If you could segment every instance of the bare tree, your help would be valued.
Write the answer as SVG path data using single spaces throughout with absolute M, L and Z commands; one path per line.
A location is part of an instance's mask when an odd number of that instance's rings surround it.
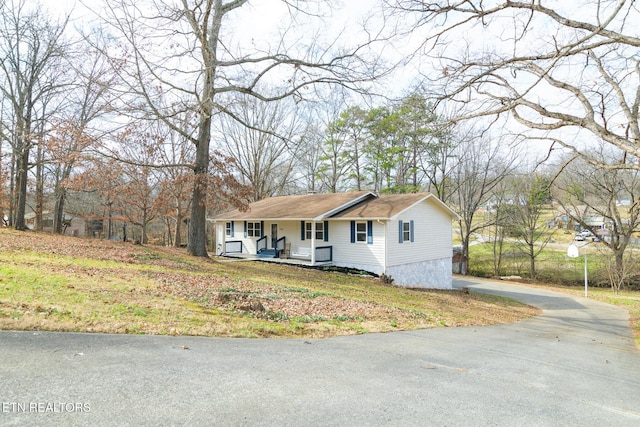
M 298 177 L 300 191 L 314 193 L 322 190 L 322 184 L 319 177 L 321 160 L 323 156 L 322 149 L 322 145 L 324 138 L 324 134 L 317 123 L 310 122 L 307 127 L 300 144 L 302 149 L 299 156 L 297 166 L 299 178 Z
M 192 255 L 207 256 L 206 239 L 207 180 L 209 176 L 211 131 L 216 115 L 225 114 L 243 123 L 233 103 L 239 95 L 257 98 L 263 101 L 274 101 L 291 97 L 302 100 L 312 95 L 312 89 L 319 84 L 332 84 L 354 87 L 357 83 L 371 78 L 380 64 L 377 58 L 364 57 L 366 48 L 374 39 L 364 39 L 357 47 L 333 49 L 335 40 L 326 40 L 326 28 L 319 28 L 315 36 L 302 38 L 292 27 L 283 29 L 280 39 L 272 42 L 258 34 L 252 39 L 237 29 L 243 15 L 251 11 L 248 0 L 191 0 L 169 1 L 114 0 L 107 3 L 108 9 L 104 15 L 112 30 L 119 37 L 123 51 L 118 59 L 127 65 L 121 71 L 124 100 L 130 101 L 130 114 L 143 113 L 139 118 L 159 119 L 195 145 L 195 158 L 192 167 L 195 177 L 193 189 L 188 251 Z M 323 3 L 302 0 L 278 2 L 288 9 L 292 24 L 303 26 L 308 37 L 311 18 L 319 18 L 314 7 Z M 176 114 L 188 110 L 194 113 L 193 126 L 187 128 L 173 120 Z M 104 52 L 113 57 L 116 51 Z M 160 93 L 164 102 L 158 102 Z
M 253 98 L 246 98 L 239 101 L 238 113 L 241 117 L 242 123 L 227 116 L 221 120 L 219 140 L 222 147 L 221 151 L 228 156 L 236 158 L 236 165 L 242 177 L 244 183 L 253 187 L 253 194 L 250 201 L 257 201 L 275 195 L 282 194 L 294 178 L 293 173 L 297 154 L 301 147 L 294 142 L 299 138 L 300 128 L 300 123 L 295 112 L 295 107 L 285 101 L 278 103 L 266 103 Z
M 624 258 L 622 265 L 618 265 L 616 258 L 609 258 L 604 260 L 604 268 L 611 287 L 614 293 L 617 294 L 622 289 L 623 289 L 635 280 L 637 284 L 637 280 L 640 275 L 640 268 L 637 259 L 635 259 L 632 251 Z
M 582 229 L 594 231 L 601 237 L 601 243 L 612 251 L 620 277 L 627 277 L 624 273 L 626 269 L 625 254 L 634 233 L 640 230 L 640 172 L 636 170 L 622 169 L 613 167 L 627 161 L 638 162 L 618 150 L 614 151 L 602 148 L 594 151 L 590 154 L 600 162 L 613 166 L 609 168 L 596 167 L 583 160 L 577 159 L 569 162 L 555 183 L 558 189 L 556 199 L 566 214 L 579 224 Z M 596 219 L 599 224 L 593 224 Z
M 449 201 L 461 217 L 459 223 L 462 242 L 462 255 L 465 260 L 469 260 L 469 246 L 472 235 L 490 225 L 493 218 L 489 217 L 479 220 L 475 217 L 480 207 L 488 202 L 494 190 L 512 171 L 515 167 L 515 155 L 504 153 L 496 142 L 489 139 L 485 135 L 463 140 L 457 145 L 457 162 L 451 174 L 453 193 Z M 467 265 L 463 266 L 462 273 L 467 275 Z M 470 137 L 472 133 L 465 133 L 466 138 Z
M 169 166 L 162 167 L 158 171 L 161 175 L 161 188 L 158 197 L 167 226 L 169 239 L 169 243 L 179 248 L 182 244 L 182 230 L 183 222 L 189 218 L 188 213 L 191 201 L 191 194 L 193 175 L 185 165 L 192 164 L 194 153 L 192 144 L 173 131 L 167 128 L 167 134 L 164 138 L 164 147 L 159 148 L 160 164 Z M 175 226 L 172 239 L 171 224 L 171 219 Z M 184 120 L 189 120 L 188 114 Z
M 508 226 L 508 222 L 507 209 L 505 209 L 509 202 L 509 198 L 507 180 L 502 180 L 494 189 L 489 203 L 487 203 L 487 215 L 493 217 L 487 221 L 487 228 L 482 232 L 486 232 L 491 243 L 493 255 L 493 263 L 494 275 L 498 276 L 502 274 L 502 268 L 503 256 L 505 252 L 505 241 L 507 236 Z
M 160 164 L 161 157 L 159 148 L 163 145 L 164 136 L 143 128 L 130 127 L 118 136 L 120 154 L 117 158 L 125 160 L 120 165 L 120 176 L 123 182 L 119 187 L 115 199 L 121 207 L 123 214 L 131 224 L 139 226 L 141 231 L 141 238 L 140 243 L 144 244 L 148 243 L 148 224 L 159 214 L 159 207 L 158 198 L 161 180 L 159 170 L 156 166 Z
M 3 117 L 10 122 L 4 126 L 13 152 L 12 179 L 15 173 L 15 194 L 12 200 L 12 216 L 10 220 L 16 229 L 21 230 L 26 228 L 25 219 L 28 172 L 31 167 L 30 156 L 32 150 L 42 138 L 43 123 L 41 121 L 44 117 L 53 93 L 59 90 L 58 80 L 63 74 L 61 63 L 67 48 L 63 36 L 68 20 L 57 23 L 52 22 L 41 9 L 24 0 L 10 0 L 0 10 L 0 92 L 3 104 L 9 114 Z
M 569 2 L 457 0 L 386 0 L 392 11 L 410 15 L 417 24 L 409 30 L 414 34 L 425 34 L 424 43 L 414 51 L 428 70 L 424 74 L 434 92 L 443 99 L 463 104 L 467 107 L 466 119 L 508 113 L 527 130 L 531 141 L 546 141 L 573 151 L 606 168 L 640 168 L 638 162 L 609 164 L 592 157 L 584 141 L 601 141 L 640 159 L 640 63 L 637 54 L 640 43 L 637 28 L 640 12 L 634 0 L 585 0 Z
M 511 181 L 512 198 L 511 203 L 503 204 L 502 209 L 504 219 L 510 232 L 516 239 L 515 247 L 529 259 L 529 278 L 536 279 L 536 259 L 552 239 L 553 234 L 547 231 L 546 224 L 541 224 L 541 216 L 550 205 L 550 179 L 542 175 L 531 173 L 514 177 Z
M 49 138 L 49 149 L 54 177 L 54 200 L 55 198 L 53 229 L 54 233 L 62 233 L 67 192 L 64 184 L 80 161 L 84 152 L 95 144 L 99 134 L 90 128 L 93 123 L 109 111 L 108 90 L 115 78 L 111 65 L 85 43 L 81 43 L 67 63 L 72 72 L 74 83 L 68 86 L 65 95 L 64 109 L 61 113 L 61 118 L 52 124 L 53 128 Z

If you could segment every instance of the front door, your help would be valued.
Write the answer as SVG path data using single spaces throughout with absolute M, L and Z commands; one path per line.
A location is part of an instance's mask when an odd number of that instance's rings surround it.
M 274 249 L 278 249 L 276 248 L 278 237 L 277 233 L 278 231 L 278 225 L 276 224 L 272 224 L 271 227 L 271 238 L 272 248 Z

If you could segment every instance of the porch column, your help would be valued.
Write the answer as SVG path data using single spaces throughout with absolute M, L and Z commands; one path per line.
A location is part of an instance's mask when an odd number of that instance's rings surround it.
M 311 265 L 315 265 L 316 259 L 316 253 L 315 249 L 316 245 L 316 223 L 314 220 L 312 223 L 311 244 Z
M 226 229 L 225 231 L 226 225 L 223 223 L 217 223 L 216 226 L 216 252 L 215 250 L 216 255 L 221 255 L 224 253 L 225 249 L 226 233 Z

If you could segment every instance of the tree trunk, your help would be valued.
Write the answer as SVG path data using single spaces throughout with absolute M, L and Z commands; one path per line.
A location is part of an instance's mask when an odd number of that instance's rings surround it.
M 56 190 L 54 213 L 53 224 L 53 232 L 59 234 L 63 234 L 64 210 L 65 201 L 66 195 L 66 190 L 61 187 Z
M 148 222 L 147 218 L 148 218 L 146 207 L 143 213 L 142 224 L 142 234 L 141 243 L 144 244 L 148 244 L 148 235 L 147 230 L 148 226 Z
M 181 223 L 183 219 L 182 215 L 179 212 L 176 217 L 176 226 L 174 232 L 173 246 L 176 247 L 180 247 L 182 243 L 181 240 Z
M 615 254 L 615 262 L 617 271 L 619 272 L 621 276 L 624 276 L 623 272 L 624 274 L 625 267 L 623 262 L 624 250 L 620 250 L 622 251 L 616 251 Z
M 187 249 L 189 254 L 196 256 L 208 257 L 206 246 L 206 182 L 206 176 L 201 173 L 196 173 L 196 181 L 193 192 L 193 201 L 190 224 L 188 232 L 189 237 Z
M 531 279 L 535 279 L 536 272 L 535 269 L 535 249 L 532 244 L 529 249 L 530 249 L 529 258 L 530 256 L 530 277 Z
M 25 149 L 18 157 L 17 165 L 16 194 L 16 199 L 15 230 L 23 230 L 27 229 L 25 220 L 27 187 L 27 172 L 29 157 L 29 150 Z
M 209 157 L 210 131 L 211 122 L 210 115 L 203 111 L 203 118 L 200 125 L 198 143 L 196 150 L 195 166 L 194 171 L 195 176 L 194 183 L 192 201 L 191 218 L 188 233 L 189 236 L 187 250 L 189 254 L 202 257 L 208 257 L 206 245 L 206 196 L 208 175 Z
M 64 209 L 67 193 L 67 189 L 62 184 L 65 180 L 69 178 L 71 174 L 73 162 L 69 162 L 64 167 L 61 176 L 57 177 L 54 191 L 56 200 L 55 199 L 54 217 L 53 232 L 59 234 L 64 234 Z
M 17 163 L 15 150 L 12 150 L 11 162 L 10 171 L 9 194 L 9 202 L 8 223 L 8 227 L 14 227 L 15 223 L 15 212 L 16 200 L 15 196 L 16 182 L 16 169 Z
M 5 219 L 4 212 L 4 193 L 3 189 L 5 188 L 5 184 L 3 176 L 3 167 L 2 156 L 3 158 L 2 151 L 2 145 L 0 142 L 0 227 L 5 225 L 4 217 Z M 2 135 L 2 118 L 0 115 L 0 135 Z
M 35 222 L 35 230 L 42 231 L 44 227 L 43 219 L 44 199 L 43 153 L 42 148 L 40 143 L 37 149 L 36 181 Z
M 468 231 L 469 227 L 462 227 L 463 221 L 459 221 L 459 224 L 461 236 L 462 256 L 460 273 L 466 276 L 468 273 L 469 251 L 469 246 L 470 234 Z

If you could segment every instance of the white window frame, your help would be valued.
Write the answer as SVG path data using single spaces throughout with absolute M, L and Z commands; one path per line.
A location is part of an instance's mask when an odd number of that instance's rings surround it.
M 231 234 L 232 228 L 231 222 L 226 222 L 225 227 L 225 235 L 229 237 L 231 237 L 232 233 Z
M 409 221 L 405 221 L 407 222 L 403 222 L 403 241 L 406 242 L 410 242 L 411 234 L 411 222 Z
M 356 240 L 355 238 L 356 243 L 367 243 L 368 230 L 367 223 L 368 222 L 360 222 L 356 221 Z M 361 225 L 365 227 L 364 228 L 363 230 L 359 230 Z
M 250 237 L 261 237 L 261 223 L 259 222 L 248 222 L 247 225 L 247 236 Z

